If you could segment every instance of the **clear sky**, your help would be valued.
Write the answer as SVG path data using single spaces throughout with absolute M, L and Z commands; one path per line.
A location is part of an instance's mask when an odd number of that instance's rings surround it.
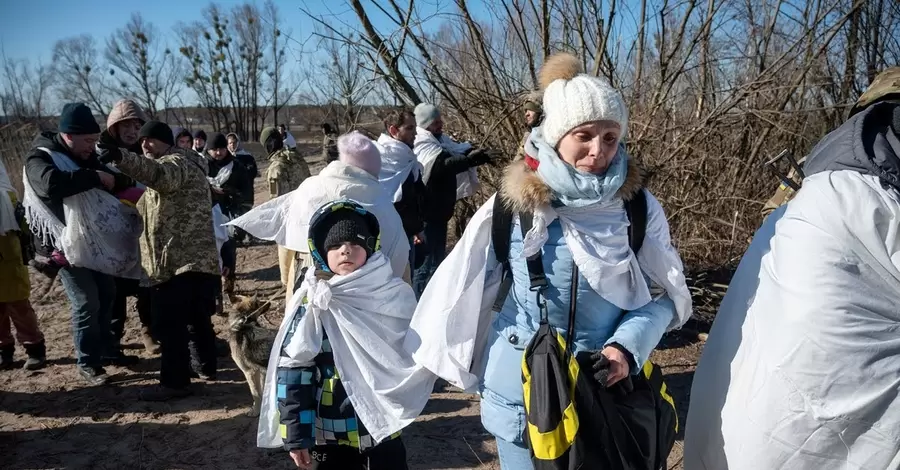
M 211 2 L 204 0 L 0 0 L 0 43 L 7 58 L 27 59 L 33 64 L 39 61 L 45 64 L 51 62 L 54 43 L 58 40 L 87 33 L 92 35 L 101 58 L 105 47 L 106 39 L 118 29 L 126 26 L 133 12 L 140 12 L 144 21 L 152 23 L 157 30 L 164 33 L 168 46 L 175 50 L 179 48 L 172 28 L 180 22 L 188 23 L 202 19 L 202 12 Z M 359 30 L 358 21 L 351 7 L 344 0 L 275 0 L 282 16 L 283 24 L 282 29 L 291 31 L 286 63 L 288 70 L 299 66 L 300 52 L 316 53 L 316 40 L 306 41 L 314 31 L 315 23 L 303 10 L 322 18 L 338 28 L 343 23 Z M 436 15 L 438 0 L 416 0 L 416 8 L 420 18 L 429 18 L 423 26 L 427 31 L 442 23 L 442 15 Z M 364 0 L 363 4 L 376 28 L 385 35 L 391 34 L 393 24 L 372 4 L 372 0 Z M 469 7 L 475 19 L 487 19 L 487 13 L 484 0 L 470 0 Z M 214 2 L 226 11 L 247 2 L 239 0 L 221 0 Z M 440 10 L 453 12 L 456 8 L 454 2 L 442 0 Z M 261 9 L 265 0 L 255 0 Z
M 47 62 L 51 60 L 53 45 L 57 40 L 86 33 L 94 35 L 98 48 L 102 48 L 106 39 L 117 29 L 125 26 L 133 12 L 140 12 L 145 19 L 174 39 L 171 30 L 179 22 L 189 22 L 201 19 L 201 11 L 211 2 L 197 0 L 0 0 L 0 41 L 8 57 Z M 353 11 L 343 0 L 274 0 L 280 10 L 287 29 L 292 29 L 292 36 L 301 42 L 313 32 L 314 22 L 300 10 L 305 9 L 318 16 L 323 16 L 335 25 L 344 20 L 355 27 L 357 23 Z M 365 4 L 374 23 L 381 31 L 385 31 L 388 24 L 381 13 L 368 0 Z M 437 0 L 418 0 L 416 4 L 421 17 L 429 17 L 436 9 Z M 485 10 L 482 0 L 470 1 L 473 16 L 483 17 Z M 215 2 L 226 10 L 246 2 L 237 0 L 222 0 Z M 454 8 L 453 3 L 445 0 L 443 9 Z M 439 17 L 429 23 L 429 27 L 440 22 Z M 256 1 L 261 8 L 264 1 Z M 294 47 L 299 49 L 300 45 L 294 42 Z

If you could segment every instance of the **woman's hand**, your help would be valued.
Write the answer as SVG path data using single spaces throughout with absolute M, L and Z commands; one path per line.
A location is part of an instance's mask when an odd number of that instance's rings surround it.
M 609 360 L 609 371 L 608 373 L 606 387 L 610 387 L 628 376 L 630 367 L 628 359 L 618 348 L 612 346 L 608 346 L 600 352 Z
M 296 449 L 290 451 L 290 455 L 293 461 L 297 467 L 301 469 L 308 470 L 312 468 L 312 464 L 309 452 L 307 449 Z

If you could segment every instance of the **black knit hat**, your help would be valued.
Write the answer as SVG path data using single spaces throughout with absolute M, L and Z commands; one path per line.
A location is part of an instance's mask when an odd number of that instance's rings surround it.
M 375 235 L 364 216 L 350 210 L 339 210 L 328 215 L 321 223 L 317 224 L 313 238 L 316 249 L 323 257 L 327 259 L 327 251 L 346 242 L 352 243 L 361 246 L 366 250 L 367 258 L 373 254 L 375 246 Z
M 58 132 L 69 134 L 99 134 L 101 130 L 89 107 L 82 103 L 66 103 L 63 108 L 59 118 Z
M 227 149 L 227 138 L 221 133 L 214 133 L 211 138 L 207 141 L 205 149 L 207 150 L 218 149 Z
M 204 140 L 205 142 L 207 139 L 207 134 L 202 130 L 198 130 L 194 132 L 193 137 L 196 138 L 200 138 Z
M 175 144 L 171 128 L 165 123 L 158 121 L 149 121 L 140 128 L 139 135 L 139 139 L 146 138 L 151 138 L 156 139 L 173 147 Z

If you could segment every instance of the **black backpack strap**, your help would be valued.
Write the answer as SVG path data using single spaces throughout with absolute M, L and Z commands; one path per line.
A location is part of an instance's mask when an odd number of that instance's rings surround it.
M 501 284 L 493 307 L 493 311 L 500 311 L 512 287 L 513 279 L 509 260 L 511 240 L 511 231 L 513 215 L 498 193 L 494 199 L 491 232 L 492 244 L 496 258 L 501 263 L 503 272 Z
M 646 192 L 641 188 L 631 200 L 624 202 L 626 214 L 630 223 L 628 230 L 629 244 L 633 252 L 637 254 L 642 247 L 646 235 L 647 215 L 647 205 Z
M 542 291 L 549 286 L 543 266 L 541 250 L 525 260 L 529 274 L 530 290 L 535 291 Z M 521 232 L 524 238 L 527 233 L 533 226 L 533 218 L 532 214 L 524 214 L 519 214 Z
M 495 255 L 498 261 L 504 266 L 504 270 L 509 270 L 509 260 L 511 240 L 511 230 L 513 218 L 513 214 L 504 202 L 498 193 L 495 197 L 493 206 L 492 229 L 491 237 Z

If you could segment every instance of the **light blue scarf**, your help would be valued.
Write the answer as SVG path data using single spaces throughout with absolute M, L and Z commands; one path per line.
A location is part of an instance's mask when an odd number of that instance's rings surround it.
M 610 165 L 604 173 L 599 175 L 583 172 L 562 160 L 557 151 L 544 140 L 541 127 L 534 128 L 526 141 L 527 153 L 539 161 L 537 172 L 539 176 L 548 186 L 556 199 L 566 207 L 584 207 L 598 202 L 610 200 L 624 183 L 628 171 L 627 155 L 621 143 L 617 152 Z

